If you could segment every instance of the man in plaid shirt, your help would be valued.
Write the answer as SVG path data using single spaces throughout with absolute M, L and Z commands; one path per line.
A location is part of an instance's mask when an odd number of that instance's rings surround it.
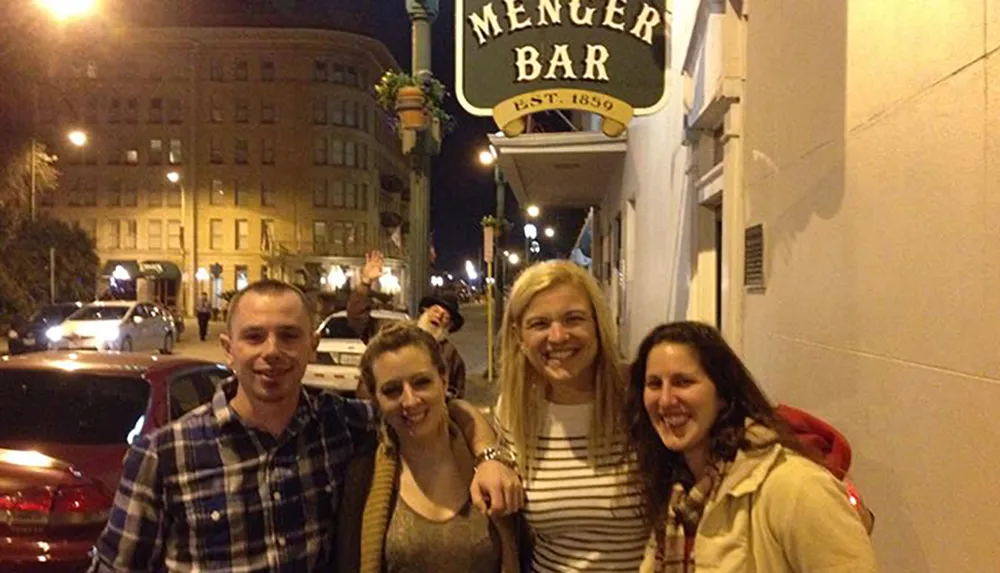
M 220 337 L 236 379 L 223 384 L 211 400 L 177 421 L 137 440 L 125 458 L 123 474 L 106 527 L 96 545 L 91 573 L 227 571 L 233 573 L 308 572 L 333 570 L 334 528 L 345 468 L 351 458 L 374 444 L 376 418 L 371 403 L 304 391 L 300 381 L 320 339 L 312 330 L 308 302 L 298 289 L 280 281 L 262 280 L 237 293 L 231 304 L 226 333 Z M 514 472 L 497 460 L 481 464 L 472 497 L 493 499 L 491 513 L 515 512 L 520 506 L 520 485 Z M 496 439 L 485 420 L 467 403 L 451 406 L 478 452 Z

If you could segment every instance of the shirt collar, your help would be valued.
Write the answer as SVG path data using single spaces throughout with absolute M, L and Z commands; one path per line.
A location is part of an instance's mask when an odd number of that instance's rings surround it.
M 231 406 L 230 401 L 236 394 L 238 383 L 236 377 L 232 376 L 221 383 L 212 398 L 211 405 L 214 417 L 221 428 L 233 423 L 242 424 L 241 418 Z M 286 433 L 296 434 L 308 421 L 318 419 L 318 412 L 314 397 L 309 394 L 304 387 L 300 389 L 299 403 L 286 431 Z

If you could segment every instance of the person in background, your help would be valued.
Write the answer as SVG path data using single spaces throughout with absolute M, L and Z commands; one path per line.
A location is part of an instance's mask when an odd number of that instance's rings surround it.
M 534 573 L 637 571 L 650 533 L 641 516 L 642 495 L 632 491 L 639 480 L 636 466 L 626 457 L 626 432 L 620 416 L 625 403 L 626 373 L 619 356 L 616 332 L 607 304 L 595 279 L 584 270 L 570 261 L 548 261 L 527 268 L 513 285 L 501 328 L 500 395 L 495 414 L 501 437 L 517 461 L 526 496 L 524 519 L 529 528 L 530 550 L 521 545 Z
M 511 517 L 490 519 L 473 509 L 469 495 L 476 459 L 449 414 L 446 402 L 446 369 L 439 345 L 430 334 L 410 322 L 386 326 L 369 342 L 361 361 L 362 381 L 380 413 L 382 427 L 377 451 L 355 458 L 349 466 L 338 518 L 337 573 L 371 573 L 402 571 L 413 573 L 515 573 L 519 571 L 515 528 Z
M 638 488 L 645 495 L 644 517 L 653 530 L 640 572 L 645 573 L 742 573 L 749 571 L 776 573 L 874 573 L 878 571 L 870 539 L 840 480 L 830 473 L 778 415 L 741 361 L 714 327 L 694 322 L 677 322 L 655 328 L 642 342 L 631 368 L 628 399 L 624 413 L 642 481 Z
M 198 322 L 199 332 L 199 337 L 201 341 L 205 341 L 207 336 L 208 326 L 212 313 L 212 308 L 207 293 L 202 292 L 196 307 L 196 317 Z
M 463 358 L 449 336 L 461 329 L 464 324 L 464 318 L 460 312 L 458 299 L 453 295 L 446 294 L 441 296 L 426 296 L 420 301 L 417 325 L 432 335 L 441 347 L 441 352 L 446 365 L 449 397 L 461 398 L 465 396 L 466 382 L 466 367 Z M 380 251 L 375 250 L 366 254 L 366 261 L 361 270 L 360 277 L 350 295 L 347 305 L 347 320 L 360 339 L 365 343 L 376 334 L 379 327 L 378 322 L 372 318 L 371 313 L 377 302 L 386 304 L 392 299 L 391 295 L 375 291 L 372 284 L 384 275 L 384 256 Z
M 178 420 L 136 440 L 125 457 L 122 476 L 106 526 L 97 541 L 90 573 L 233 571 L 245 573 L 327 572 L 334 566 L 337 513 L 347 466 L 351 458 L 369 453 L 375 442 L 376 415 L 371 403 L 303 389 L 301 380 L 319 342 L 312 323 L 309 302 L 295 286 L 264 278 L 235 294 L 221 343 L 235 378 L 222 383 L 210 403 L 199 406 Z M 476 453 L 483 456 L 470 489 L 474 499 L 489 499 L 491 511 L 499 515 L 519 509 L 521 490 L 516 474 L 494 456 L 496 436 L 472 405 L 455 399 L 447 406 Z

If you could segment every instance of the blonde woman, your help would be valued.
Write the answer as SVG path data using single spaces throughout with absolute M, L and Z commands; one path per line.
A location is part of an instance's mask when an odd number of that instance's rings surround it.
M 371 339 L 361 360 L 361 377 L 380 414 L 383 426 L 377 452 L 354 459 L 348 468 L 338 517 L 337 542 L 337 573 L 520 573 L 513 518 L 488 518 L 473 509 L 469 489 L 476 459 L 451 417 L 446 403 L 447 371 L 439 344 L 429 333 L 412 323 L 389 326 Z
M 649 530 L 641 517 L 642 498 L 635 494 L 639 480 L 635 466 L 625 458 L 626 430 L 619 418 L 625 403 L 627 384 L 624 366 L 619 357 L 615 328 L 602 293 L 591 275 L 569 261 L 549 261 L 526 269 L 513 286 L 503 321 L 501 337 L 500 392 L 496 415 L 505 442 L 517 462 L 526 497 L 523 515 L 531 533 L 530 570 L 536 573 L 563 572 L 636 571 L 640 565 Z

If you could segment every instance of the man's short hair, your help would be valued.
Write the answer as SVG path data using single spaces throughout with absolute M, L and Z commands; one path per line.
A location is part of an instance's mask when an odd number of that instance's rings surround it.
M 294 293 L 299 299 L 308 318 L 310 325 L 312 329 L 313 317 L 312 306 L 305 294 L 297 287 L 288 283 L 274 279 L 262 279 L 250 284 L 242 290 L 236 292 L 230 301 L 228 308 L 228 313 L 226 319 L 226 331 L 230 333 L 233 319 L 237 312 L 240 300 L 248 293 L 254 293 L 260 295 L 278 295 L 288 292 Z

